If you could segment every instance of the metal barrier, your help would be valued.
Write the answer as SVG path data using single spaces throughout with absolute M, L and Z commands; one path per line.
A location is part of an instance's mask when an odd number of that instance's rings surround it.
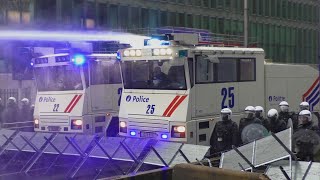
M 44 133 L 34 132 L 25 132 L 3 129 L 0 132 L 0 178 L 6 178 L 8 179 L 23 175 L 45 178 L 54 176 L 56 178 L 74 178 L 83 177 L 87 179 L 93 179 L 133 174 L 163 167 L 170 167 L 180 163 L 188 163 L 197 159 L 202 159 L 208 151 L 209 147 L 170 142 L 165 142 L 152 139 L 145 139 L 118 137 L 98 137 L 93 135 L 71 134 Z
M 34 122 L 32 121 L 25 121 L 23 122 L 8 123 L 4 123 L 1 128 L 13 130 L 17 130 L 21 131 L 32 132 L 34 131 Z

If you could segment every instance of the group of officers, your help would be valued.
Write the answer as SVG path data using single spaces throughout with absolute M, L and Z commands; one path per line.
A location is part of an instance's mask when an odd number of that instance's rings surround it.
M 264 111 L 263 107 L 259 106 L 254 107 L 252 106 L 246 106 L 244 113 L 244 117 L 240 119 L 239 127 L 232 119 L 232 112 L 229 108 L 225 108 L 221 110 L 221 121 L 218 121 L 216 124 L 210 139 L 211 149 L 211 154 L 218 155 L 222 152 L 232 149 L 232 146 L 239 146 L 243 144 L 249 143 L 250 141 L 243 137 L 247 134 L 256 134 L 252 131 L 261 131 L 266 130 L 266 135 L 270 133 L 277 133 L 284 130 L 288 128 L 292 128 L 294 133 L 300 130 L 306 130 L 315 131 L 319 135 L 319 127 L 318 113 L 317 115 L 310 111 L 308 102 L 302 102 L 300 105 L 300 109 L 299 113 L 291 112 L 289 110 L 289 105 L 286 101 L 282 101 L 279 105 L 279 112 L 275 109 L 270 109 L 267 114 L 267 118 L 263 118 Z M 297 157 L 303 160 L 304 157 L 299 156 L 299 152 Z M 247 133 L 250 129 L 252 133 Z M 252 127 L 261 127 L 256 129 Z M 318 122 L 317 126 L 315 122 Z M 251 126 L 249 130 L 247 129 Z
M 20 106 L 19 106 L 15 97 L 9 97 L 6 105 L 3 105 L 1 97 L 0 100 L 0 128 L 2 128 L 6 125 L 3 124 L 9 123 L 13 124 L 19 122 L 21 122 L 32 121 L 33 117 L 34 106 L 30 104 L 30 101 L 26 98 L 21 99 L 20 104 Z

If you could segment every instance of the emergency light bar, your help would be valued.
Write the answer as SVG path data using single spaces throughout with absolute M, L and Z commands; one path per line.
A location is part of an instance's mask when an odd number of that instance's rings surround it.
M 161 49 L 156 48 L 158 49 L 153 49 L 152 53 L 154 57 L 155 56 L 161 56 L 172 55 L 172 49 L 170 48 L 159 48 Z
M 195 34 L 181 33 L 171 33 L 173 34 L 168 34 L 160 36 L 158 35 L 154 36 L 153 35 L 151 39 L 146 39 L 144 43 L 145 46 L 168 46 L 172 44 L 172 42 L 175 42 L 181 45 L 198 45 L 199 43 L 199 35 L 194 33 Z
M 123 54 L 125 58 L 126 57 L 138 57 L 142 56 L 142 53 L 141 49 L 132 49 L 130 50 L 124 50 Z
M 35 64 L 44 64 L 48 63 L 48 58 L 35 58 L 34 63 Z
M 68 56 L 58 56 L 56 57 L 55 58 L 55 62 L 69 62 L 70 61 L 70 57 Z

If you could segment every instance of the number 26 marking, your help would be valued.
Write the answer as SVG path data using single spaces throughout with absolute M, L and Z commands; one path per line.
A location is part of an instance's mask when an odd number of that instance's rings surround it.
M 221 104 L 221 109 L 226 108 L 233 108 L 234 106 L 234 87 L 229 87 L 228 89 L 226 88 L 222 88 L 221 91 L 221 95 L 223 96 Z M 229 104 L 226 104 L 226 101 L 228 97 L 228 101 L 227 103 Z

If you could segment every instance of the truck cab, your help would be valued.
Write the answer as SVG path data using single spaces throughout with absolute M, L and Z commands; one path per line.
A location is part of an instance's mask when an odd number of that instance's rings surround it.
M 220 111 L 224 108 L 229 108 L 233 111 L 232 120 L 239 123 L 246 106 L 264 106 L 266 112 L 271 108 L 278 109 L 278 105 L 283 99 L 292 105 L 292 110 L 296 110 L 305 95 L 309 91 L 320 91 L 315 89 L 310 90 L 318 79 L 318 70 L 311 65 L 284 65 L 273 63 L 266 63 L 264 50 L 260 48 L 218 47 L 213 47 L 209 44 L 201 45 L 199 36 L 195 34 L 174 34 L 164 35 L 162 39 L 150 39 L 150 44 L 141 49 L 125 49 L 119 51 L 123 85 L 124 86 L 119 114 L 120 127 L 119 134 L 123 136 L 148 137 L 166 141 L 178 141 L 202 145 L 209 145 L 212 132 L 216 123 L 220 120 Z M 309 98 L 316 109 L 319 101 Z M 320 98 L 314 94 L 313 98 Z
M 116 54 L 103 54 L 59 53 L 41 56 L 33 59 L 34 74 L 37 86 L 37 93 L 34 114 L 34 130 L 41 132 L 52 132 L 75 133 L 96 134 L 100 135 L 113 134 L 117 134 L 116 129 L 118 129 L 118 117 L 119 101 L 122 89 L 119 64 L 116 58 Z M 107 128 L 116 121 L 116 127 Z

